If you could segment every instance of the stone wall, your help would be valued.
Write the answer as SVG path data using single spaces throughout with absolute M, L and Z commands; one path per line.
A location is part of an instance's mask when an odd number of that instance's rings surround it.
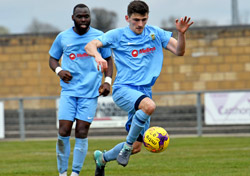
M 153 88 L 153 92 L 172 91 L 214 90 L 237 89 L 250 89 L 250 26 L 232 26 L 228 27 L 193 28 L 189 30 L 186 37 L 186 52 L 184 57 L 177 57 L 167 51 L 164 51 L 164 62 L 161 74 Z M 45 96 L 56 96 L 60 95 L 59 78 L 50 69 L 48 64 L 49 58 L 48 51 L 57 34 L 44 34 L 34 35 L 25 34 L 21 35 L 12 35 L 0 36 L 0 98 L 7 97 Z M 184 105 L 193 104 L 196 100 L 194 95 L 176 95 L 174 96 L 155 96 L 154 98 L 157 104 L 162 105 Z M 34 100 L 26 104 L 25 107 L 40 108 L 49 108 L 55 106 L 54 101 L 40 100 Z M 18 107 L 18 102 L 8 101 L 5 106 L 10 109 Z M 176 37 L 176 31 L 173 36 Z
M 14 97 L 51 96 L 55 96 L 59 95 L 60 91 L 59 82 L 59 78 L 50 70 L 49 65 L 49 56 L 48 52 L 56 34 L 31 35 L 27 35 L 16 35 L 0 36 L 0 73 L 1 77 L 0 82 L 0 97 Z M 55 106 L 54 101 L 40 100 L 34 100 L 29 102 L 25 103 L 25 106 L 33 107 L 38 108 L 42 107 L 46 108 L 51 106 Z M 14 101 L 5 101 L 5 107 L 10 108 L 16 108 L 18 105 L 18 103 Z
M 189 30 L 186 37 L 187 40 L 186 45 L 186 52 L 184 57 L 178 57 L 165 50 L 165 60 L 161 74 L 153 90 L 154 92 L 165 91 L 188 91 L 211 90 L 223 90 L 250 89 L 250 26 L 232 26 L 228 27 L 217 27 L 197 28 Z M 173 96 L 157 96 L 158 104 L 165 105 L 183 105 L 195 103 L 196 99 L 194 95 L 177 95 Z M 173 34 L 176 38 L 176 33 Z

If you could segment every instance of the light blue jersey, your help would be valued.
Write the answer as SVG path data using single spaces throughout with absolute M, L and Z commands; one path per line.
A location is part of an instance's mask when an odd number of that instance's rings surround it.
M 172 32 L 166 31 L 158 27 L 146 25 L 142 34 L 138 35 L 133 32 L 129 27 L 115 29 L 110 31 L 99 37 L 97 39 L 101 41 L 104 47 L 112 48 L 114 53 L 114 58 L 117 71 L 116 80 L 115 78 L 114 86 L 119 85 L 145 86 L 153 86 L 161 71 L 163 62 L 163 49 L 161 48 L 166 48 L 169 41 L 172 36 Z
M 98 90 L 101 83 L 102 75 L 101 71 L 97 71 L 97 64 L 94 58 L 88 55 L 84 49 L 85 45 L 92 40 L 98 36 L 102 35 L 104 33 L 96 29 L 90 27 L 89 31 L 83 35 L 79 35 L 73 31 L 73 27 L 67 30 L 60 33 L 56 38 L 49 52 L 50 56 L 58 60 L 62 58 L 61 66 L 63 70 L 69 71 L 73 77 L 69 84 L 65 83 L 61 80 L 60 84 L 62 88 L 61 95 L 65 95 L 77 97 L 89 98 L 93 98 L 98 96 L 99 94 Z M 110 49 L 104 49 L 100 48 L 99 51 L 103 58 L 107 58 L 111 56 L 111 52 Z

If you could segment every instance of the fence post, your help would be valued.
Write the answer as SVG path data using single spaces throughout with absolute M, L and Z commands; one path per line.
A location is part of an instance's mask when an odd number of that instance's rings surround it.
M 23 98 L 19 99 L 19 108 L 18 112 L 19 116 L 19 125 L 20 137 L 21 141 L 24 141 L 25 139 L 25 127 L 24 112 L 23 103 L 23 99 L 21 99 Z
M 202 135 L 202 113 L 201 98 L 201 92 L 198 92 L 197 95 L 197 102 L 196 106 L 197 112 L 197 134 L 200 138 Z

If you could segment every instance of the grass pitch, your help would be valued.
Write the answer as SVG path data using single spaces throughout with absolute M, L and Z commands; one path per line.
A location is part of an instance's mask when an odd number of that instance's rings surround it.
M 250 176 L 250 137 L 211 137 L 175 138 L 170 138 L 170 144 L 166 151 L 156 154 L 148 152 L 144 147 L 139 154 L 131 156 L 129 164 L 125 167 L 120 166 L 114 161 L 107 164 L 106 169 L 106 175 L 109 176 Z M 56 139 L 44 141 L 42 140 L 20 142 L 22 141 L 0 141 L 0 176 L 54 176 L 58 175 L 57 171 L 55 147 L 56 145 Z M 118 143 L 123 141 L 125 139 L 92 139 L 90 136 L 89 141 L 89 150 L 82 170 L 80 175 L 85 176 L 94 176 L 95 165 L 92 154 L 97 149 L 103 150 L 111 148 Z M 70 175 L 72 160 L 72 151 L 71 154 L 68 175 Z M 71 144 L 71 152 L 74 145 L 74 140 L 72 137 Z

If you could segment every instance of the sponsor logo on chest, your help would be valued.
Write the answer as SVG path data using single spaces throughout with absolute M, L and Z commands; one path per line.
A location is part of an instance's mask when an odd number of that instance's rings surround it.
M 153 48 L 148 48 L 137 50 L 133 50 L 131 53 L 131 54 L 133 57 L 137 57 L 138 55 L 143 54 L 145 55 L 153 52 L 156 50 L 156 47 L 151 47 Z
M 86 53 L 79 53 L 77 54 L 71 53 L 69 56 L 70 59 L 73 60 L 77 58 L 81 59 L 85 59 L 89 57 L 90 56 Z

